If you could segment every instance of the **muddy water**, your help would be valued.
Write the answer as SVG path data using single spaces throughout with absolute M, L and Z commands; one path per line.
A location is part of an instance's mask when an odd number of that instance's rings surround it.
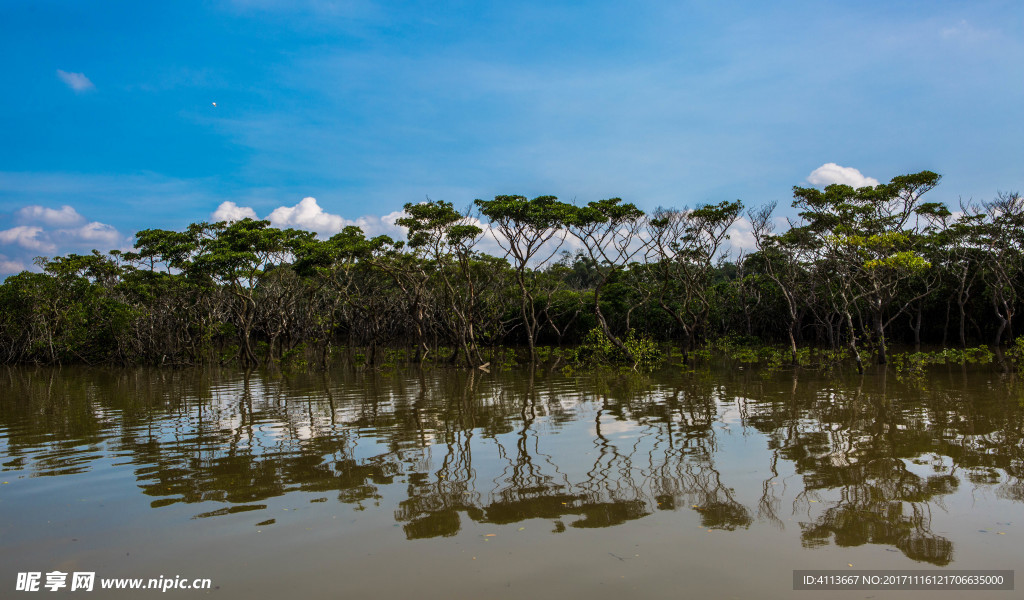
M 359 598 L 649 598 L 932 597 L 937 591 L 796 592 L 791 588 L 794 569 L 1016 569 L 1024 554 L 1024 384 L 986 368 L 937 367 L 920 380 L 900 381 L 892 374 L 757 373 L 725 367 L 684 373 L 677 370 L 648 376 L 434 370 L 286 376 L 218 370 L 4 369 L 0 375 L 0 597 L 13 597 L 21 573 L 96 572 L 94 592 L 60 591 L 94 598 L 154 596 L 159 590 L 98 590 L 100 578 L 209 578 L 211 590 L 168 590 L 171 596 Z M 1016 592 L 983 592 L 987 598 L 1013 597 Z M 943 598 L 972 597 L 970 592 L 942 592 Z

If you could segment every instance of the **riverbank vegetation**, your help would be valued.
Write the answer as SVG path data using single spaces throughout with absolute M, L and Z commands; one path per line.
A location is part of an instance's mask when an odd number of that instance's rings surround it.
M 794 188 L 795 218 L 779 219 L 774 204 L 746 209 L 741 201 L 645 212 L 617 197 L 576 206 L 551 197 L 498 196 L 461 211 L 445 200 L 407 204 L 398 224 L 407 230 L 406 240 L 368 236 L 353 226 L 325 240 L 308 231 L 273 228 L 269 221 L 195 223 L 183 231 L 139 230 L 133 250 L 37 259 L 41 271 L 9 276 L 0 287 L 0 363 L 207 364 L 327 366 L 341 351 L 361 365 L 376 366 L 396 360 L 477 367 L 492 363 L 560 361 L 581 366 L 603 361 L 646 369 L 673 353 L 684 365 L 712 350 L 746 353 L 770 365 L 812 366 L 845 359 L 861 370 L 867 362 L 889 363 L 892 344 L 911 346 L 918 355 L 922 344 L 966 351 L 972 344 L 1014 348 L 1014 318 L 1021 309 L 1024 290 L 1024 198 L 1013 192 L 951 208 L 923 197 L 939 183 L 940 175 L 924 170 L 872 187 Z M 730 228 L 742 218 L 749 222 L 754 249 L 728 253 Z M 485 242 L 500 251 L 483 253 Z

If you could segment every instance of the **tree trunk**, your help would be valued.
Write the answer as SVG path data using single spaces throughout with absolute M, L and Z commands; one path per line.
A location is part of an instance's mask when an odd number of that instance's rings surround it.
M 915 352 L 920 352 L 921 342 L 920 334 L 922 323 L 922 315 L 923 309 L 921 305 L 918 305 L 913 325 L 912 327 L 914 334 Z
M 798 360 L 797 356 L 798 354 L 796 342 L 793 331 L 794 328 L 792 324 L 788 330 L 788 335 L 790 343 L 791 355 L 791 363 L 794 367 L 798 365 Z
M 883 365 L 887 363 L 886 344 L 883 321 L 881 313 L 880 311 L 873 314 L 874 326 L 878 340 L 878 353 L 877 364 Z
M 959 328 L 959 340 L 961 349 L 966 349 L 967 346 L 966 341 L 966 327 L 967 315 L 964 302 L 958 299 L 958 303 L 960 315 Z
M 1001 344 L 1003 339 L 1003 335 L 1009 324 L 1008 314 L 1005 317 L 1003 312 L 999 310 L 998 302 L 994 294 L 993 296 L 993 305 L 997 317 L 999 321 L 999 326 L 995 335 L 994 344 L 998 348 Z M 1006 304 L 1004 301 L 1004 307 Z
M 862 359 L 856 344 L 856 331 L 854 327 L 851 313 L 846 309 L 845 314 L 846 321 L 849 329 L 849 346 L 856 362 L 857 369 L 859 374 L 864 374 L 864 369 Z
M 605 335 L 612 343 L 617 348 L 626 356 L 627 360 L 635 362 L 635 359 L 629 351 L 625 347 L 619 338 L 612 333 L 600 309 L 599 300 L 599 289 L 595 291 L 595 299 L 594 308 L 595 316 Z

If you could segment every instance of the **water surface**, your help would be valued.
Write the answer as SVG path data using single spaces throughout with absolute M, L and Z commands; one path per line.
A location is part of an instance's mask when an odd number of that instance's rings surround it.
M 406 370 L 288 376 L 220 370 L 119 370 L 8 368 L 0 373 L 0 588 L 13 592 L 18 571 L 95 571 L 98 577 L 210 577 L 214 590 L 167 592 L 179 596 L 215 595 L 225 598 L 329 597 L 510 598 L 622 597 L 791 598 L 793 569 L 1015 569 L 1020 562 L 1024 530 L 1024 388 L 1013 378 L 985 368 L 937 367 L 921 380 L 900 382 L 891 374 L 758 373 L 727 367 L 684 373 L 676 369 L 649 376 L 612 374 L 575 376 L 517 371 Z M 834 592 L 831 597 L 929 597 L 936 592 L 860 592 Z M 87 597 L 142 597 L 160 592 L 96 592 Z M 1015 592 L 984 592 L 1010 598 Z

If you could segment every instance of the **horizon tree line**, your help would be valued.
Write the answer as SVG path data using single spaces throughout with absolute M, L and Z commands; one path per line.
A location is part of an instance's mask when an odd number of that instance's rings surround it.
M 685 362 L 700 345 L 724 335 L 786 346 L 795 365 L 801 345 L 847 350 L 861 370 L 868 350 L 884 365 L 893 342 L 913 345 L 988 342 L 997 347 L 1011 342 L 1024 284 L 1024 200 L 1019 193 L 999 193 L 993 201 L 961 203 L 957 212 L 922 197 L 938 185 L 941 176 L 925 170 L 870 187 L 793 188 L 796 216 L 777 228 L 774 203 L 747 209 L 741 201 L 699 205 L 691 209 L 659 208 L 648 214 L 617 197 L 577 206 L 550 196 L 501 195 L 460 210 L 444 200 L 407 204 L 397 224 L 407 229 L 406 240 L 368 236 L 352 225 L 325 240 L 308 231 L 275 228 L 265 219 L 193 224 L 182 231 L 148 229 L 137 232 L 134 250 L 36 259 L 41 272 L 21 272 L 0 283 L 0 363 L 239 364 L 246 367 L 292 360 L 326 366 L 337 348 L 359 348 L 367 365 L 379 364 L 392 349 L 407 349 L 409 360 L 480 366 L 500 348 L 519 347 L 530 364 L 543 360 L 542 345 L 574 345 L 595 329 L 626 357 L 633 358 L 625 341 L 629 332 L 679 347 Z M 726 251 L 729 229 L 744 216 L 751 224 L 755 249 L 732 256 Z M 493 235 L 502 257 L 478 249 L 485 235 Z

